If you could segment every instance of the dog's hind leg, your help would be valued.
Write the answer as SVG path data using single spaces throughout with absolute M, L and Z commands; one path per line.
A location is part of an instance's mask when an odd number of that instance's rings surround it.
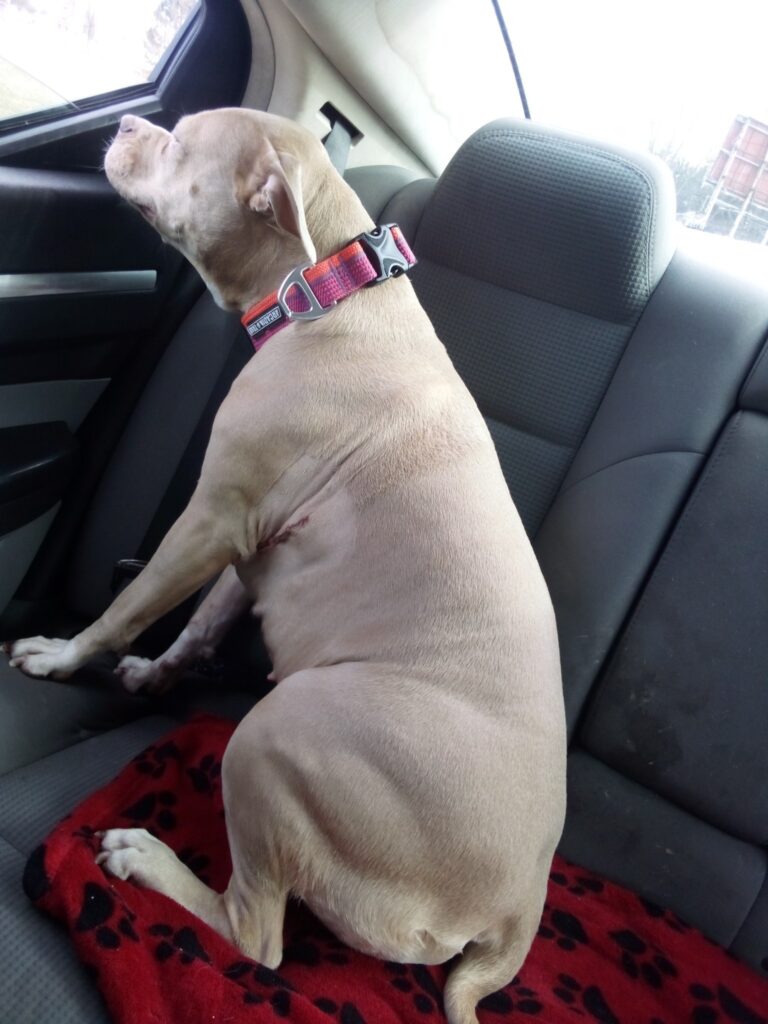
M 245 892 L 234 875 L 225 893 L 217 893 L 201 882 L 167 845 L 142 828 L 106 830 L 102 837 L 102 849 L 96 859 L 109 873 L 122 879 L 130 879 L 142 886 L 153 889 L 174 900 L 237 946 L 243 953 L 270 968 L 276 968 L 282 959 L 283 923 L 287 894 L 268 884 L 258 887 L 251 884 Z
M 234 942 L 245 955 L 272 969 L 277 968 L 282 960 L 283 950 L 283 929 L 287 895 L 287 891 L 266 880 L 257 885 L 252 879 L 246 890 L 234 874 L 223 897 Z

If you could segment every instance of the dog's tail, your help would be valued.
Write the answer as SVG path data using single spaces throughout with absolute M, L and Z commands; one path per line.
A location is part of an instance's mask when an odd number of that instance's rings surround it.
M 478 1024 L 476 1006 L 480 1000 L 503 987 L 515 977 L 527 955 L 536 932 L 539 918 L 522 920 L 518 917 L 504 921 L 500 926 L 489 930 L 467 945 L 461 958 L 451 972 L 447 980 L 444 992 L 444 1003 L 448 1024 Z

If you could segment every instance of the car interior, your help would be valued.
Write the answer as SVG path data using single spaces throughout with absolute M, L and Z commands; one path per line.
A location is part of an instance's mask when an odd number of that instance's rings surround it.
M 458 5 L 292 0 L 206 0 L 195 6 L 153 81 L 136 94 L 116 93 L 56 116 L 0 125 L 0 638 L 72 635 L 100 614 L 154 550 L 193 492 L 216 408 L 253 352 L 238 316 L 219 310 L 194 270 L 110 189 L 101 169 L 102 154 L 123 112 L 136 112 L 170 128 L 181 114 L 219 106 L 246 106 L 290 116 L 322 138 L 339 122 L 351 139 L 345 177 L 377 224 L 398 223 L 419 261 L 410 274 L 418 296 L 489 426 L 509 488 L 547 580 L 557 617 L 569 735 L 568 810 L 560 851 L 565 857 L 666 907 L 768 978 L 768 539 L 768 248 L 680 228 L 672 174 L 659 158 L 523 117 L 492 5 L 477 18 L 477 36 L 496 57 L 489 78 L 505 82 L 487 101 L 446 106 L 430 86 L 445 74 L 423 34 L 434 24 L 437 45 L 448 47 L 439 27 Z M 25 678 L 0 658 L 0 947 L 7 969 L 0 978 L 0 1019 L 91 1023 L 107 1019 L 101 998 L 58 927 L 32 909 L 19 884 L 25 860 L 61 816 L 145 747 L 197 709 L 239 718 L 268 690 L 269 659 L 252 618 L 238 624 L 212 664 L 161 698 L 127 694 L 104 658 L 65 683 Z M 148 631 L 137 648 L 158 654 L 181 629 L 199 594 Z

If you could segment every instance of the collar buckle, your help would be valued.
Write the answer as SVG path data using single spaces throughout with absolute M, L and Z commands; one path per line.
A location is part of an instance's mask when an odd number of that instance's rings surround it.
M 393 277 L 397 277 L 409 270 L 411 265 L 398 246 L 391 230 L 398 226 L 394 224 L 379 225 L 371 231 L 359 235 L 356 240 L 362 244 L 374 268 L 377 272 L 377 277 L 368 284 L 373 285 Z
M 310 261 L 291 270 L 282 282 L 277 291 L 277 302 L 288 320 L 308 321 L 317 319 L 325 315 L 337 304 L 336 299 L 326 306 L 321 305 L 304 276 L 304 272 L 314 266 Z M 287 295 L 293 287 L 297 287 L 309 304 L 309 308 L 305 310 L 295 310 L 290 308 L 287 303 Z

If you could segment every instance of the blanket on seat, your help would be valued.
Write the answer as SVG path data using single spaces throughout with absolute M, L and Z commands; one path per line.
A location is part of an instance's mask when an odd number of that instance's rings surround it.
M 62 921 L 118 1024 L 205 1024 L 229 1022 L 256 1024 L 288 1020 L 303 1024 L 423 1024 L 444 1021 L 441 995 L 446 969 L 381 962 L 346 948 L 301 905 L 290 905 L 285 927 L 285 956 L 276 972 L 245 958 L 234 947 L 167 897 L 106 876 L 93 860 L 99 844 L 95 832 L 112 827 L 145 827 L 169 844 L 200 878 L 220 891 L 226 886 L 230 869 L 220 785 L 221 760 L 234 724 L 207 716 L 194 719 L 142 752 L 108 785 L 91 796 L 63 820 L 30 857 L 23 877 L 26 893 L 41 909 Z M 715 1024 L 719 1022 L 759 1024 L 768 1018 L 768 983 L 673 914 L 556 857 L 539 934 L 519 976 L 503 990 L 483 1000 L 478 1014 L 483 1024 L 537 1019 L 548 1024 L 569 1024 L 578 1019 L 613 1024 Z

